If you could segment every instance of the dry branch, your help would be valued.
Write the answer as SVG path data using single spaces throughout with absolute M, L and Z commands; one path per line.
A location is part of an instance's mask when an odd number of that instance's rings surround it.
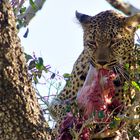
M 124 14 L 129 15 L 133 15 L 139 12 L 140 12 L 140 9 L 139 9 L 135 7 L 131 4 L 129 3 L 123 2 L 123 0 L 105 0 L 110 4 L 116 9 L 123 12 Z

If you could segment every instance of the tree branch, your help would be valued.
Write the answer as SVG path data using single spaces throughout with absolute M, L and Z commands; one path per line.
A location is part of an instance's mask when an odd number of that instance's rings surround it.
M 123 2 L 123 0 L 105 0 L 110 4 L 116 9 L 123 12 L 124 14 L 129 15 L 127 16 L 133 15 L 139 12 L 140 12 L 140 9 L 139 9 L 135 7 L 131 4 L 129 3 Z
M 17 17 L 19 20 L 24 19 L 24 26 L 27 26 L 31 20 L 36 14 L 43 6 L 46 0 L 35 0 L 34 2 L 35 6 L 36 7 L 34 7 L 30 5 L 27 9 L 23 15 L 20 15 Z

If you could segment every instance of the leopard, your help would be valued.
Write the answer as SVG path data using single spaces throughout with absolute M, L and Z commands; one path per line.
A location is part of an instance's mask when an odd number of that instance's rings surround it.
M 54 119 L 58 120 L 64 116 L 68 105 L 72 106 L 76 103 L 77 94 L 79 90 L 83 85 L 87 75 L 90 65 L 91 65 L 97 69 L 103 68 L 107 69 L 112 70 L 120 76 L 113 81 L 115 88 L 115 99 L 117 98 L 123 105 L 125 107 L 130 106 L 132 102 L 130 93 L 126 94 L 126 92 L 123 87 L 127 80 L 131 79 L 131 74 L 122 74 L 125 69 L 119 70 L 126 65 L 124 64 L 129 64 L 129 69 L 133 62 L 134 44 L 134 37 L 140 23 L 140 13 L 136 13 L 136 14 L 128 17 L 121 13 L 117 12 L 113 10 L 106 10 L 96 15 L 92 16 L 86 14 L 80 13 L 76 10 L 76 17 L 83 31 L 83 50 L 75 62 L 71 73 L 69 79 L 69 84 L 67 84 L 61 92 L 51 103 L 50 107 L 50 111 Z

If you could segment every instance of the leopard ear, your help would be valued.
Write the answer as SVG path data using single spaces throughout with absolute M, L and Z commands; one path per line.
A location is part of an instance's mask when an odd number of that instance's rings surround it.
M 79 21 L 81 24 L 85 24 L 89 22 L 91 17 L 91 16 L 85 14 L 79 13 L 77 10 L 75 13 L 76 17 Z
M 140 13 L 137 13 L 134 15 L 126 18 L 126 24 L 127 26 L 136 27 L 140 24 Z

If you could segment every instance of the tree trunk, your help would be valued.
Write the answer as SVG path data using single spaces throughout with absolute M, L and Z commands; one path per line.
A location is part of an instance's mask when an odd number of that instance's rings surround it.
M 14 15 L 11 7 L 8 1 L 9 0 L 0 0 L 0 140 L 49 140 L 48 127 L 47 123 L 46 123 L 38 103 L 37 100 L 34 89 L 33 89 L 31 80 L 29 79 L 25 58 L 21 49 L 20 41 L 17 35 L 16 25 Z

